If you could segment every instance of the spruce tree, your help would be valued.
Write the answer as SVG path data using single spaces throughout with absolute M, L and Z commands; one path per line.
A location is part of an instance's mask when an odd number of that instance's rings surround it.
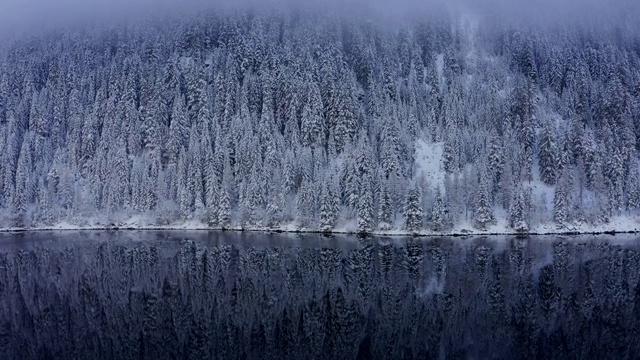
M 309 87 L 307 101 L 303 108 L 300 128 L 302 144 L 304 146 L 310 146 L 313 144 L 323 144 L 323 129 L 324 131 L 322 101 L 319 89 L 315 83 L 312 83 Z
M 446 228 L 447 222 L 447 212 L 444 201 L 443 197 L 439 188 L 437 188 L 434 203 L 431 210 L 430 219 L 430 226 L 431 230 L 438 232 L 442 231 Z
M 357 177 L 356 182 L 356 191 L 357 197 L 355 203 L 358 232 L 368 232 L 372 230 L 374 225 L 374 219 L 373 214 L 374 210 L 373 195 L 373 162 L 371 156 L 372 150 L 369 145 L 366 133 L 361 131 L 358 147 L 356 151 L 355 168 Z
M 399 141 L 397 131 L 393 122 L 383 124 L 383 129 L 381 133 L 380 148 L 381 153 L 380 156 L 380 164 L 386 176 L 389 177 L 392 173 L 399 174 L 400 172 L 400 166 L 398 156 L 398 143 Z
M 229 197 L 227 189 L 224 186 L 219 188 L 219 195 L 217 211 L 217 224 L 223 228 L 228 228 L 231 224 L 231 213 Z
M 558 167 L 558 163 L 559 159 L 555 135 L 551 121 L 547 121 L 541 135 L 539 147 L 539 165 L 540 177 L 543 182 L 548 185 L 554 185 L 556 181 L 556 170 Z
M 618 148 L 614 148 L 613 155 L 608 158 L 606 178 L 609 190 L 609 201 L 611 212 L 620 215 L 624 207 L 624 179 L 625 171 L 623 154 Z
M 489 143 L 489 157 L 488 162 L 491 172 L 491 176 L 494 186 L 494 190 L 498 187 L 502 178 L 503 173 L 505 169 L 505 156 L 504 151 L 500 143 L 499 138 L 496 133 L 492 133 Z
M 558 183 L 555 189 L 554 196 L 554 221 L 560 226 L 564 226 L 568 220 L 569 204 L 569 197 L 567 180 L 565 174 L 563 174 Z
M 358 231 L 362 233 L 366 233 L 372 230 L 374 225 L 373 210 L 373 196 L 372 192 L 370 188 L 365 188 L 363 190 L 358 198 L 357 209 L 357 221 Z
M 444 141 L 443 154 L 443 165 L 445 172 L 449 174 L 453 173 L 456 169 L 456 162 L 454 145 L 451 140 Z
M 488 225 L 494 224 L 495 220 L 492 207 L 490 201 L 490 196 L 487 183 L 486 177 L 484 175 L 480 182 L 477 188 L 474 201 L 475 208 L 474 215 L 474 226 L 481 230 L 486 230 Z
M 638 174 L 638 169 L 637 165 L 630 165 L 628 170 L 628 174 L 625 188 L 627 192 L 627 210 L 630 211 L 640 208 L 640 180 Z M 630 164 L 634 164 L 633 160 Z
M 332 180 L 329 180 L 325 185 L 322 192 L 321 196 L 320 219 L 320 231 L 331 231 L 335 226 L 338 218 L 339 212 L 339 199 L 336 192 L 335 188 L 332 184 Z
M 410 232 L 417 232 L 422 229 L 423 214 L 423 210 L 421 206 L 420 191 L 418 187 L 414 186 L 407 194 L 404 207 L 404 219 L 405 229 Z
M 297 217 L 298 223 L 301 228 L 309 228 L 314 221 L 315 211 L 316 198 L 312 184 L 306 181 L 303 181 L 298 194 L 297 205 Z
M 525 207 L 525 202 L 524 195 L 522 189 L 517 189 L 514 193 L 514 198 L 510 201 L 509 214 L 509 223 L 511 228 L 520 233 L 525 233 L 529 231 L 529 226 L 526 220 L 525 215 L 526 210 Z
M 391 197 L 387 188 L 386 185 L 382 185 L 379 202 L 378 219 L 378 227 L 382 230 L 390 230 L 394 222 L 393 217 L 394 214 L 392 204 Z

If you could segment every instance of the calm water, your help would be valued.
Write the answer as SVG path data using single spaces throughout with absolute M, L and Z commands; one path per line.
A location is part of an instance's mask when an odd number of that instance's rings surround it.
M 0 233 L 0 359 L 357 359 L 485 359 L 538 358 L 611 359 L 640 358 L 640 240 L 634 237 L 503 238 L 427 239 L 334 237 L 288 235 L 168 232 Z

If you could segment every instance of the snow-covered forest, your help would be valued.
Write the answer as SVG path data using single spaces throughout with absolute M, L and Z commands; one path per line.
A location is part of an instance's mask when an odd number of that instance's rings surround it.
M 197 16 L 108 27 L 96 26 L 23 37 L 0 46 L 0 227 L 52 227 L 62 223 L 80 227 L 134 222 L 147 225 L 198 224 L 215 228 L 269 228 L 329 231 L 449 232 L 455 229 L 530 231 L 548 223 L 563 230 L 586 224 L 596 226 L 626 215 L 631 222 L 640 206 L 638 155 L 640 147 L 640 37 L 623 24 L 608 27 L 511 25 L 479 17 L 441 14 L 397 26 L 383 25 L 362 18 L 291 11 L 260 13 L 241 11 L 233 13 L 203 12 Z

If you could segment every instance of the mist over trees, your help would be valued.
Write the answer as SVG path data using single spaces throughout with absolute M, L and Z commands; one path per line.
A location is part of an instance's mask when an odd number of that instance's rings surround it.
M 614 216 L 634 213 L 640 205 L 638 158 L 640 130 L 640 38 L 627 28 L 612 26 L 598 31 L 573 24 L 547 30 L 534 26 L 515 26 L 457 15 L 435 16 L 393 27 L 358 18 L 290 11 L 269 13 L 242 11 L 234 13 L 208 12 L 177 20 L 54 32 L 6 43 L 0 50 L 0 222 L 3 227 L 50 226 L 63 221 L 74 224 L 117 223 L 136 216 L 158 225 L 196 220 L 214 227 L 295 227 L 318 230 L 349 229 L 367 232 L 377 230 L 444 231 L 465 223 L 485 230 L 503 217 L 515 231 L 525 232 L 539 223 L 604 223 Z M 447 172 L 442 188 L 416 175 L 415 142 L 419 140 L 443 145 L 442 171 Z

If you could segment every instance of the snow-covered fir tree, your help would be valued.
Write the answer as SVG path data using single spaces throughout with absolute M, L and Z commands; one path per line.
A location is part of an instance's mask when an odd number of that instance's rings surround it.
M 519 189 L 515 191 L 513 198 L 510 202 L 510 206 L 508 210 L 510 227 L 516 231 L 521 233 L 525 233 L 529 231 L 529 226 L 526 220 L 526 205 L 524 195 L 522 189 Z
M 488 187 L 486 176 L 483 172 L 475 194 L 474 205 L 474 226 L 481 230 L 486 230 L 488 225 L 493 224 L 495 220 L 492 206 L 490 202 L 490 193 Z
M 331 231 L 335 226 L 340 213 L 339 204 L 339 199 L 335 190 L 332 179 L 330 179 L 325 184 L 322 191 L 320 201 L 321 201 L 320 210 L 320 231 Z
M 231 217 L 229 196 L 227 191 L 224 187 L 220 188 L 218 208 L 217 209 L 217 220 L 216 225 L 221 226 L 219 227 L 225 228 L 229 227 L 231 223 Z
M 421 196 L 419 188 L 416 186 L 407 192 L 407 194 L 404 206 L 404 225 L 406 230 L 410 232 L 416 232 L 420 230 L 423 226 L 423 210 L 420 204 L 421 200 Z
M 569 198 L 570 194 L 568 192 L 568 181 L 566 171 L 561 177 L 558 184 L 555 189 L 554 196 L 554 215 L 553 217 L 555 222 L 561 227 L 565 225 L 569 219 L 569 211 L 570 207 Z
M 378 225 L 381 230 L 387 230 L 391 229 L 394 222 L 394 214 L 391 197 L 386 185 L 382 185 L 382 188 L 380 192 L 379 198 L 378 221 Z
M 429 225 L 432 231 L 439 232 L 445 230 L 448 224 L 447 217 L 447 212 L 444 199 L 439 188 L 437 188 L 433 205 L 431 211 L 429 219 Z
M 625 187 L 627 191 L 627 200 L 626 205 L 628 211 L 632 211 L 640 208 L 640 181 L 638 173 L 638 165 L 632 161 L 628 171 L 627 183 Z
M 541 134 L 539 148 L 539 158 L 540 178 L 545 184 L 552 185 L 556 183 L 556 171 L 559 167 L 559 163 L 560 159 L 557 153 L 557 148 L 554 129 L 550 121 L 546 121 Z

